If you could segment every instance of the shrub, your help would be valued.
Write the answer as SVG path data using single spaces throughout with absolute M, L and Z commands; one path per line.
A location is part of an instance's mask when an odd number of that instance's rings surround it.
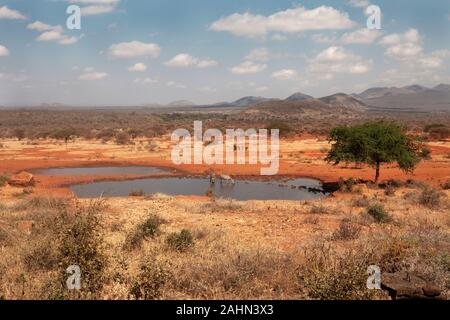
M 99 215 L 104 208 L 102 202 L 97 201 L 92 203 L 87 207 L 78 206 L 71 212 L 66 211 L 61 214 L 59 230 L 61 230 L 59 235 L 57 252 L 61 270 L 61 281 L 64 285 L 67 279 L 66 268 L 72 265 L 78 265 L 81 269 L 83 277 L 82 280 L 82 292 L 90 296 L 98 294 L 103 285 L 104 275 L 104 270 L 107 264 L 107 259 L 104 250 L 102 238 L 100 233 L 101 227 Z
M 339 187 L 340 191 L 345 192 L 352 192 L 355 185 L 359 183 L 358 182 L 356 179 L 352 178 L 346 179 L 340 178 L 339 183 Z
M 166 221 L 157 215 L 151 214 L 144 222 L 136 227 L 133 232 L 128 235 L 125 243 L 124 248 L 128 250 L 132 250 L 141 247 L 143 241 L 148 238 L 155 237 L 157 234 L 161 225 L 166 222 Z
M 131 197 L 143 197 L 145 194 L 143 190 L 136 190 L 129 193 L 130 198 Z
M 158 299 L 156 298 L 160 297 L 161 290 L 168 278 L 169 274 L 164 267 L 151 261 L 147 261 L 140 266 L 140 271 L 138 275 L 134 281 L 130 290 L 130 294 L 134 296 L 136 299 L 151 300 Z
M 193 235 L 191 231 L 186 229 L 184 229 L 179 233 L 170 233 L 166 239 L 166 242 L 169 248 L 179 252 L 183 252 L 185 251 L 194 244 L 194 239 Z
M 131 143 L 131 139 L 129 134 L 125 132 L 118 132 L 115 138 L 116 144 L 121 145 L 126 145 Z
M 430 149 L 426 147 L 425 147 L 421 149 L 420 155 L 421 157 L 426 160 L 430 160 L 431 158 L 431 153 L 432 153 Z
M 328 213 L 328 209 L 325 207 L 321 205 L 316 205 L 312 206 L 312 207 L 310 211 L 311 214 L 326 214 Z
M 52 246 L 49 246 L 47 240 L 37 246 L 30 252 L 24 256 L 23 261 L 25 266 L 28 271 L 37 271 L 41 270 L 48 271 L 52 270 L 57 264 L 57 256 L 55 251 Z
M 350 240 L 357 239 L 360 233 L 361 229 L 359 226 L 352 224 L 348 221 L 342 221 L 338 229 L 334 232 L 332 236 L 332 240 Z
M 427 185 L 424 183 L 423 182 L 411 179 L 408 179 L 406 183 L 408 187 L 412 188 L 423 189 L 427 188 Z
M 368 299 L 373 298 L 375 291 L 367 289 L 367 267 L 372 264 L 371 258 L 373 254 L 366 250 L 346 250 L 343 252 L 335 252 L 328 246 L 323 245 L 305 249 L 305 260 L 304 264 L 300 266 L 298 275 L 299 281 L 304 287 L 310 299 L 329 300 L 347 300 Z
M 0 174 L 0 187 L 3 187 L 4 186 L 9 182 L 10 178 L 9 174 L 3 173 L 4 174 Z
M 360 208 L 364 208 L 369 206 L 370 205 L 370 201 L 366 198 L 364 197 L 363 197 L 353 200 L 352 206 L 355 207 Z
M 391 218 L 389 214 L 383 206 L 379 204 L 378 204 L 370 206 L 367 210 L 367 214 L 373 218 L 376 222 L 381 223 L 387 222 L 391 221 Z
M 446 182 L 445 181 L 442 185 L 442 188 L 445 190 L 450 190 L 450 180 Z
M 419 203 L 424 206 L 431 208 L 437 208 L 441 205 L 441 201 L 442 193 L 441 193 L 436 190 L 430 188 L 424 189 L 419 197 Z
M 281 137 L 290 135 L 293 131 L 293 130 L 289 124 L 285 122 L 278 120 L 273 120 L 267 125 L 266 129 L 270 131 L 270 130 L 274 130 L 278 129 Z

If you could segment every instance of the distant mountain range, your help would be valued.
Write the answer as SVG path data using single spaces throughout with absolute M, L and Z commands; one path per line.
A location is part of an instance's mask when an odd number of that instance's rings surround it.
M 295 103 L 310 107 L 314 105 L 322 109 L 326 106 L 360 112 L 368 111 L 375 112 L 430 112 L 445 111 L 450 112 L 450 84 L 440 84 L 432 88 L 419 85 L 413 85 L 402 87 L 377 87 L 368 89 L 361 93 L 357 94 L 353 94 L 339 93 L 324 97 L 316 98 L 301 92 L 294 93 L 285 99 L 268 98 L 256 96 L 249 96 L 241 98 L 233 102 L 223 102 L 205 105 L 197 105 L 190 101 L 185 100 L 175 101 L 165 105 L 153 103 L 141 105 L 140 108 L 164 109 L 169 108 L 183 110 L 187 108 L 195 108 L 200 109 L 209 108 L 220 109 L 218 108 L 244 109 L 267 105 L 272 109 L 278 105 L 285 109 Z M 68 109 L 72 107 L 57 103 L 43 104 L 39 107 L 50 109 Z M 109 107 L 105 106 L 104 108 L 136 108 L 132 106 L 114 107 Z M 89 108 L 87 107 L 76 107 L 79 108 Z
M 356 111 L 396 111 L 401 112 L 450 111 L 450 85 L 446 84 L 441 84 L 431 88 L 418 85 L 414 85 L 403 87 L 385 87 L 371 88 L 359 94 L 351 94 L 339 93 L 317 99 L 309 95 L 299 92 L 293 94 L 285 99 L 275 99 L 251 96 L 242 98 L 234 102 L 223 103 L 198 107 L 212 107 L 245 108 L 259 106 L 269 103 L 272 107 L 277 102 L 296 102 L 313 101 L 320 102 L 321 106 L 326 105 L 333 107 L 344 108 Z
M 441 84 L 432 88 L 428 88 L 420 85 L 413 85 L 399 88 L 397 87 L 389 87 L 371 88 L 359 94 L 354 94 L 353 96 L 371 108 L 371 109 L 389 111 L 389 110 L 398 111 L 450 111 L 450 85 L 446 84 Z

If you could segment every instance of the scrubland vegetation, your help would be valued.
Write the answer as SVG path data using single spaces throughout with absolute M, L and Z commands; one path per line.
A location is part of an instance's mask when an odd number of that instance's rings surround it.
M 27 200 L 16 199 L 0 205 L 0 284 L 0 296 L 4 299 L 387 299 L 386 292 L 366 289 L 367 266 L 379 265 L 384 272 L 408 271 L 417 272 L 439 285 L 448 295 L 450 287 L 450 208 L 447 196 L 429 188 L 395 187 L 397 195 L 388 198 L 381 187 L 372 186 L 369 192 L 347 191 L 348 196 L 319 202 L 282 202 L 277 205 L 277 215 L 271 215 L 272 209 L 263 202 L 238 202 L 229 200 L 193 201 L 182 203 L 171 197 L 147 197 L 123 199 L 120 205 L 111 200 L 83 201 L 67 199 L 32 197 Z M 65 288 L 66 268 L 76 263 L 82 270 L 82 291 L 70 291 Z M 251 235 L 246 235 L 242 225 L 254 223 L 258 223 Z M 282 243 L 277 241 L 277 234 L 284 236 Z M 308 238 L 295 233 L 312 233 Z M 126 213 L 125 205 L 133 209 Z M 290 225 L 282 224 L 287 218 Z M 275 231 L 281 224 L 284 229 Z

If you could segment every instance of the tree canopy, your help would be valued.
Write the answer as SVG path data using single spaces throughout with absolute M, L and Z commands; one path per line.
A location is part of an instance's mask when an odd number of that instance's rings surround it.
M 375 167 L 376 171 L 375 182 L 379 179 L 381 165 L 385 163 L 397 163 L 400 168 L 407 172 L 412 172 L 420 161 L 421 142 L 407 135 L 404 128 L 397 124 L 388 122 L 369 122 L 361 125 L 350 127 L 346 126 L 333 129 L 329 135 L 329 141 L 332 142 L 332 147 L 326 158 L 329 163 L 333 162 L 336 165 L 342 162 L 353 163 L 364 163 Z

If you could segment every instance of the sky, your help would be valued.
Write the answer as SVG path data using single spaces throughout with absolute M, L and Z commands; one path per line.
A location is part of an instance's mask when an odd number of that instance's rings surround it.
M 22 106 L 58 103 L 76 106 L 103 106 L 164 104 L 179 100 L 188 100 L 198 104 L 233 101 L 244 96 L 260 96 L 283 99 L 297 91 L 319 97 L 339 92 L 355 93 L 371 87 L 419 84 L 429 86 L 450 82 L 450 0 L 377 0 L 305 1 L 262 0 L 0 0 L 0 106 Z M 68 30 L 66 23 L 69 16 L 66 11 L 71 4 L 81 7 L 81 30 Z M 372 30 L 367 27 L 367 8 L 376 4 L 381 10 L 381 30 Z

